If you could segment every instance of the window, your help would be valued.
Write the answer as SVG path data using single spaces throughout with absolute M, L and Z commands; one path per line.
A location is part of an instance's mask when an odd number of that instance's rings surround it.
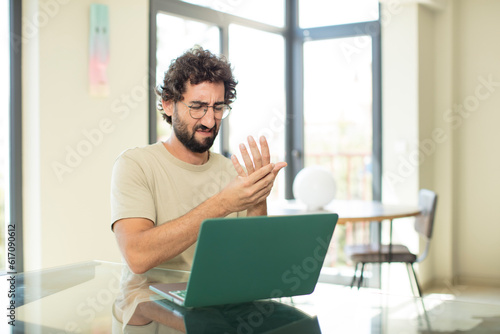
M 299 0 L 299 22 L 301 28 L 306 28 L 337 25 L 379 20 L 379 15 L 378 0 L 355 0 L 343 1 L 321 0 Z
M 377 195 L 373 187 L 374 141 L 373 112 L 374 108 L 373 93 L 373 57 L 372 38 L 368 36 L 353 36 L 355 37 L 328 38 L 304 42 L 304 167 L 315 165 L 323 167 L 330 171 L 336 182 L 336 199 L 372 200 Z M 378 233 L 379 225 L 367 222 L 337 226 L 325 264 L 325 272 L 329 272 L 330 277 L 338 277 L 343 283 L 350 274 L 343 275 L 352 265 L 344 254 L 345 243 L 370 243 L 370 233 Z M 363 47 L 359 47 L 355 53 L 346 53 L 345 50 L 357 44 L 358 38 L 364 38 Z M 371 276 L 369 271 L 367 277 L 377 277 L 375 270 Z M 377 281 L 372 280 L 368 284 L 376 285 Z
M 207 7 L 215 10 L 221 12 L 264 23 L 280 27 L 284 26 L 284 0 L 255 0 L 251 1 L 231 0 L 183 0 L 183 1 L 197 5 Z
M 355 57 L 347 57 L 342 52 L 342 45 L 346 43 L 352 43 L 353 37 L 312 41 L 304 43 L 304 138 L 305 166 L 320 165 L 331 171 L 336 180 L 337 190 L 336 199 L 355 199 L 372 200 L 372 177 L 371 173 L 372 153 L 372 57 L 370 41 Z
M 224 5 L 224 1 L 191 0 L 193 1 L 151 1 L 151 12 L 153 25 L 150 30 L 156 32 L 151 41 L 150 67 L 155 68 L 154 86 L 162 83 L 164 71 L 168 69 L 170 61 L 192 47 L 198 46 L 216 53 L 222 53 L 226 55 L 235 69 L 235 75 L 239 83 L 237 87 L 238 97 L 228 118 L 224 120 L 221 129 L 212 149 L 227 156 L 239 153 L 238 144 L 246 141 L 246 135 L 266 135 L 275 158 L 284 159 L 284 122 L 285 114 L 284 69 L 284 32 L 283 28 L 284 16 L 284 0 L 265 1 L 266 11 L 263 15 L 264 1 L 231 1 Z M 156 96 L 150 95 L 150 142 L 156 142 L 169 136 L 171 129 L 156 110 Z M 245 137 L 240 136 L 241 120 L 251 114 L 255 116 L 253 124 L 247 124 L 247 130 Z M 276 198 L 284 196 L 284 179 L 281 174 L 272 195 Z M 261 72 L 254 71 L 255 65 L 267 73 L 267 86 L 263 87 Z M 252 66 L 248 66 L 247 59 L 250 50 L 253 55 Z M 253 17 L 256 21 L 248 20 Z
M 238 96 L 233 105 L 232 114 L 228 117 L 229 133 L 229 152 L 238 156 L 240 161 L 242 160 L 238 145 L 247 142 L 246 136 L 251 135 L 256 139 L 263 135 L 267 138 L 272 156 L 272 161 L 285 161 L 284 143 L 285 135 L 285 98 L 284 75 L 284 40 L 282 36 L 232 24 L 229 28 L 229 52 L 231 63 L 234 68 L 234 74 L 239 82 L 237 88 Z M 269 199 L 284 198 L 284 180 L 283 173 L 280 173 Z M 248 50 L 255 50 L 258 52 L 252 52 L 250 58 Z
M 155 19 L 150 31 L 157 31 L 151 40 L 150 58 L 156 71 L 156 84 L 160 80 L 170 61 L 183 51 L 197 44 L 212 51 L 217 50 L 226 55 L 233 66 L 235 76 L 239 83 L 237 87 L 238 95 L 230 115 L 222 125 L 217 150 L 225 154 L 239 154 L 238 144 L 246 141 L 248 135 L 258 136 L 265 135 L 270 145 L 273 161 L 287 161 L 289 165 L 276 182 L 270 200 L 293 198 L 292 186 L 295 175 L 304 167 L 318 164 L 327 168 L 334 174 L 337 185 L 337 199 L 380 199 L 381 170 L 380 93 L 380 32 L 378 0 L 339 1 L 315 0 L 259 1 L 244 0 L 236 1 L 189 0 L 181 1 L 151 0 L 151 12 Z M 350 283 L 352 268 L 343 255 L 343 243 L 355 240 L 377 240 L 374 235 L 379 236 L 379 225 L 367 223 L 355 230 L 350 226 L 338 226 L 335 234 L 336 238 L 324 263 L 329 281 Z M 164 122 L 159 123 L 155 110 L 156 99 L 152 94 L 150 98 L 151 110 L 151 143 L 156 142 L 165 127 Z

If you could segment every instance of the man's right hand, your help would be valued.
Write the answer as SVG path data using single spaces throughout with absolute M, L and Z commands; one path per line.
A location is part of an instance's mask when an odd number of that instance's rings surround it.
M 270 195 L 276 175 L 273 171 L 275 164 L 269 164 L 260 168 L 248 176 L 243 176 L 239 175 L 224 188 L 218 195 L 222 206 L 227 210 L 231 212 L 237 212 L 245 210 L 249 207 L 261 202 L 265 200 Z

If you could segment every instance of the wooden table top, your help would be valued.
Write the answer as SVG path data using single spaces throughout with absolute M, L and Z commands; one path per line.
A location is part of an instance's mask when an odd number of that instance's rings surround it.
M 295 200 L 285 200 L 268 203 L 268 215 L 285 215 L 329 212 L 339 214 L 338 224 L 344 224 L 347 222 L 356 222 L 377 221 L 416 216 L 420 214 L 420 209 L 416 206 L 392 204 L 387 204 L 377 201 L 345 200 L 334 200 L 320 210 L 308 211 L 306 205 Z

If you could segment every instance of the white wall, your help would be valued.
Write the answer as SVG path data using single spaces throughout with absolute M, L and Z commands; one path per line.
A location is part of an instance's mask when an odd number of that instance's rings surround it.
M 147 0 L 102 0 L 98 3 L 109 5 L 110 32 L 110 59 L 108 71 L 110 95 L 102 99 L 89 96 L 88 64 L 89 54 L 89 11 L 92 0 L 23 0 L 24 51 L 23 58 L 23 124 L 24 226 L 25 270 L 30 270 L 95 259 L 113 261 L 120 261 L 118 249 L 110 228 L 110 214 L 109 195 L 111 168 L 117 155 L 126 148 L 147 144 L 147 119 L 148 17 L 149 6 Z
M 454 144 L 457 189 L 455 193 L 456 231 L 456 274 L 462 283 L 474 282 L 500 285 L 500 212 L 499 197 L 497 191 L 500 187 L 500 157 L 497 146 L 500 141 L 500 70 L 499 62 L 500 56 L 500 45 L 499 41 L 500 22 L 498 18 L 500 11 L 500 2 L 493 0 L 462 0 L 457 2 L 456 19 L 455 23 L 456 33 L 455 61 L 456 65 L 456 103 L 464 106 L 463 110 L 455 116 L 463 122 L 455 128 L 456 140 Z M 494 84 L 484 84 L 491 80 Z
M 383 201 L 390 203 L 416 204 L 419 184 L 419 167 L 411 162 L 410 157 L 418 146 L 419 94 L 419 69 L 416 65 L 419 59 L 418 28 L 418 7 L 398 4 L 394 8 L 389 5 L 383 7 L 382 34 L 382 139 L 383 151 L 382 164 L 383 168 L 382 189 Z M 410 246 L 413 251 L 418 251 L 418 239 L 413 230 L 413 219 L 399 219 L 393 225 L 393 241 Z M 396 282 L 404 282 L 400 288 L 409 291 L 407 284 L 406 271 L 402 270 L 394 270 L 393 266 L 382 266 L 382 288 L 394 291 Z M 388 224 L 384 221 L 383 230 L 383 235 L 388 235 Z
M 422 173 L 423 181 L 432 189 L 438 193 L 438 208 L 434 230 L 431 252 L 428 259 L 420 266 L 420 271 L 424 280 L 431 284 L 451 284 L 455 278 L 455 271 L 454 264 L 456 259 L 454 252 L 455 228 L 454 193 L 456 185 L 455 178 L 454 148 L 455 135 L 450 123 L 443 118 L 443 114 L 449 110 L 454 102 L 455 80 L 456 70 L 454 66 L 454 38 L 455 34 L 454 19 L 454 2 L 447 2 L 446 8 L 432 12 L 433 26 L 433 31 L 427 31 L 426 39 L 434 45 L 434 57 L 428 60 L 429 64 L 434 70 L 434 74 L 427 77 L 427 81 L 434 81 L 434 88 L 432 114 L 427 120 L 441 136 L 435 136 L 433 140 L 435 147 L 430 153 L 433 164 L 432 168 L 427 167 L 426 172 L 432 175 Z
M 404 202 L 406 191 L 415 187 L 434 189 L 439 196 L 437 221 L 430 256 L 418 269 L 424 285 L 451 282 L 459 283 L 500 285 L 500 261 L 497 256 L 500 252 L 500 214 L 495 191 L 500 185 L 500 177 L 497 172 L 500 166 L 500 156 L 496 155 L 495 143 L 500 137 L 497 130 L 500 119 L 500 68 L 498 64 L 500 53 L 497 33 L 500 29 L 497 17 L 500 12 L 500 2 L 491 0 L 430 1 L 440 5 L 431 7 L 416 1 L 406 1 L 383 29 L 384 152 L 384 175 L 394 169 L 393 161 L 398 155 L 412 163 L 412 152 L 419 151 L 411 165 L 418 169 L 418 175 L 410 174 L 400 179 L 399 183 L 385 183 L 384 196 L 397 193 Z M 403 152 L 407 147 L 405 141 L 410 143 L 408 152 Z M 493 80 L 493 84 L 483 83 Z
M 382 24 L 382 134 L 383 156 L 383 199 L 387 202 L 415 203 L 418 189 L 418 167 L 409 160 L 409 155 L 418 146 L 419 79 L 418 64 L 418 7 L 399 4 L 396 8 L 384 7 L 386 17 Z

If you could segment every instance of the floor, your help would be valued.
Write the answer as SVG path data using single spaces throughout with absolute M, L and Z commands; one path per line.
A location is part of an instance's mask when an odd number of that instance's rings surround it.
M 336 296 L 333 300 L 331 298 L 316 300 L 314 305 L 318 307 L 310 311 L 318 315 L 320 325 L 323 333 L 330 333 L 343 332 L 349 333 L 412 334 L 451 334 L 500 333 L 500 288 L 475 286 L 439 286 L 426 290 L 422 304 L 410 297 L 412 294 L 409 285 L 405 286 L 400 280 L 400 284 L 397 290 L 393 288 L 391 292 L 379 289 L 361 288 L 359 292 L 355 293 L 356 289 L 334 284 L 322 284 L 317 286 L 316 296 Z M 304 311 L 308 311 L 307 306 Z
M 444 298 L 448 297 L 454 300 L 468 302 L 480 303 L 496 305 L 500 305 L 500 288 L 493 287 L 477 286 L 472 286 L 461 285 L 457 286 L 446 286 L 434 287 L 425 291 L 425 295 L 428 296 L 434 295 Z
M 401 308 L 401 315 L 406 311 L 404 303 L 395 307 L 385 307 L 386 310 L 391 310 L 383 316 L 382 327 L 377 327 L 377 321 L 370 320 L 370 330 L 362 330 L 358 332 L 375 333 L 406 333 L 425 334 L 434 333 L 445 334 L 500 333 L 500 287 L 465 285 L 451 285 L 443 283 L 424 290 L 424 302 L 427 312 L 424 323 L 415 326 L 411 323 L 401 321 L 402 318 L 412 318 L 411 310 L 399 319 L 397 314 L 392 311 Z M 413 296 L 408 274 L 404 268 L 392 265 L 383 269 L 386 278 L 383 282 L 381 289 L 360 288 L 366 292 L 383 292 L 390 295 L 403 296 Z
M 424 296 L 428 296 L 432 295 L 441 299 L 455 300 L 459 301 L 480 303 L 496 305 L 500 305 L 500 285 L 496 287 L 490 286 L 456 285 L 452 285 L 445 283 L 424 289 Z M 382 290 L 387 293 L 402 295 L 412 295 L 412 292 L 408 275 L 403 264 L 399 265 L 395 264 L 391 266 L 385 266 L 383 269 L 384 277 L 387 277 L 383 284 Z

